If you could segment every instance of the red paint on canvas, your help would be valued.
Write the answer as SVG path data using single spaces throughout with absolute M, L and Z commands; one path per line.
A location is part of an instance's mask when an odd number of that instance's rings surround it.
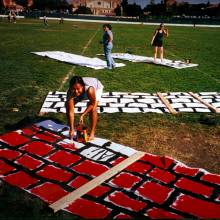
M 108 196 L 108 198 L 112 203 L 116 205 L 132 211 L 137 212 L 146 207 L 147 205 L 147 203 L 133 199 L 121 192 L 114 192 L 114 193 Z
M 198 182 L 193 181 L 183 177 L 184 178 L 180 178 L 175 184 L 175 186 L 179 187 L 180 188 L 194 193 L 203 195 L 204 196 L 208 197 L 212 195 L 214 189 L 211 187 L 205 185 Z
M 0 157 L 10 160 L 12 160 L 16 158 L 22 154 L 20 152 L 6 149 L 0 149 Z
M 73 164 L 81 159 L 81 157 L 75 154 L 72 154 L 68 152 L 61 150 L 58 151 L 51 155 L 48 159 L 59 164 L 63 166 L 71 166 L 69 165 Z
M 51 183 L 45 183 L 41 185 L 36 187 L 31 190 L 30 191 L 30 192 L 39 197 L 43 200 L 49 203 L 50 204 L 56 201 L 61 198 L 67 194 L 69 193 L 66 191 L 58 185 Z
M 30 128 L 26 128 L 22 129 L 22 134 L 29 136 L 31 136 L 37 133 L 35 132 L 37 131 L 34 131 Z
M 177 173 L 186 175 L 191 176 L 195 176 L 199 171 L 199 169 L 195 168 L 191 168 L 186 166 L 180 165 L 178 165 L 174 167 L 174 171 Z
M 195 217 L 202 218 L 209 218 L 207 219 L 214 218 L 219 218 L 220 216 L 220 204 L 218 203 L 214 203 L 199 199 L 191 197 L 192 196 L 184 195 L 182 193 L 182 195 L 178 197 L 176 201 L 173 203 L 172 207 L 180 211 L 188 213 L 194 215 Z
M 83 218 L 99 219 L 102 218 L 102 219 L 107 217 L 111 210 L 105 206 L 101 204 L 95 202 L 80 198 L 81 199 L 78 199 L 68 207 L 66 208 L 65 209 L 73 213 L 74 214 L 81 216 Z
M 13 185 L 17 186 L 21 188 L 25 188 L 31 185 L 32 184 L 34 184 L 38 182 L 38 180 L 34 178 L 22 171 L 20 171 L 15 173 L 14 173 L 3 178 L 5 181 Z
M 139 160 L 141 160 L 145 161 L 153 165 L 164 169 L 168 169 L 170 166 L 174 161 L 174 160 L 168 157 L 162 157 L 150 154 L 147 154 L 147 153 Z
M 74 144 L 70 144 L 63 142 L 59 142 L 58 145 L 59 145 L 65 149 L 69 149 L 73 151 L 77 150 L 77 149 Z
M 77 165 L 72 167 L 72 169 L 79 173 L 83 174 L 87 174 L 87 175 L 96 177 L 97 176 L 103 173 L 109 169 L 105 166 L 88 160 L 86 160 L 81 163 Z
M 11 171 L 17 170 L 15 168 L 5 163 L 4 161 L 0 160 L 0 175 L 4 175 Z
M 76 189 L 80 187 L 89 181 L 89 179 L 87 179 L 81 176 L 77 176 L 75 179 L 68 184 L 69 185 Z
M 174 189 L 169 188 L 153 182 L 145 182 L 142 186 L 137 189 L 137 194 L 156 203 L 161 204 L 162 204 L 166 201 L 169 196 L 169 195 Z
M 214 174 L 204 174 L 206 175 L 202 176 L 201 180 L 203 180 L 209 182 L 214 183 L 218 185 L 220 185 L 220 175 Z
M 26 155 L 24 155 L 18 159 L 16 160 L 16 164 L 17 163 L 31 170 L 38 168 L 42 163 L 43 165 L 43 162 L 35 159 L 34 158 L 29 156 L 25 154 Z
M 162 170 L 158 168 L 154 168 L 150 173 L 148 173 L 149 176 L 156 179 L 161 181 L 167 184 L 168 184 L 173 181 L 175 180 L 175 176 L 169 172 L 165 170 Z
M 131 216 L 126 214 L 121 213 L 119 214 L 118 215 L 113 218 L 115 219 L 132 219 L 132 217 Z
M 110 163 L 113 165 L 114 166 L 118 164 L 124 160 L 125 160 L 125 158 L 120 156 L 121 157 L 119 157 Z
M 183 219 L 183 217 L 177 214 L 161 209 L 157 208 L 153 208 L 149 210 L 148 210 L 146 214 L 148 216 L 152 219 Z
M 141 178 L 128 173 L 120 173 L 120 174 L 115 177 L 115 178 L 111 180 L 111 183 L 118 186 L 119 187 L 124 188 L 130 190 L 133 186 L 134 185 L 140 181 L 141 179 Z
M 51 151 L 53 150 L 53 146 L 47 144 L 43 142 L 38 141 L 34 141 L 30 143 L 25 145 L 20 149 L 23 150 L 24 150 L 35 155 L 41 156 L 45 156 L 46 155 Z
M 97 198 L 110 191 L 112 189 L 106 186 L 98 186 L 96 187 L 92 190 L 87 193 L 87 194 L 96 198 Z
M 45 167 L 41 170 L 36 173 L 41 176 L 49 179 L 56 180 L 61 182 L 65 182 L 69 180 L 72 176 L 72 173 L 66 171 L 57 167 L 51 166 L 53 165 L 49 165 Z
M 153 167 L 151 166 L 150 165 L 139 162 L 135 162 L 133 163 L 126 168 L 126 170 L 133 172 L 135 172 L 139 173 L 144 174 Z
M 34 138 L 43 140 L 50 143 L 53 143 L 57 141 L 57 138 L 53 136 L 48 134 L 49 135 L 45 135 L 44 133 L 39 133 L 35 135 Z
M 16 132 L 10 132 L 8 133 L 7 133 L 3 135 L 0 136 L 0 140 L 5 143 L 6 143 L 11 146 L 15 147 L 19 145 L 23 144 L 29 141 L 29 139 L 20 134 Z

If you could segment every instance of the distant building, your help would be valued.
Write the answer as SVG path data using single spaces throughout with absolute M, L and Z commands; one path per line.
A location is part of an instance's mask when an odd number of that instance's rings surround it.
M 23 8 L 21 5 L 20 7 L 17 3 L 16 5 L 16 0 L 2 0 L 4 8 L 5 7 L 6 8 L 21 9 L 21 7 Z M 33 4 L 33 0 L 28 0 L 27 3 L 27 5 L 28 7 L 32 5 Z
M 114 9 L 119 5 L 121 4 L 121 1 L 119 0 L 72 0 L 72 2 L 73 8 L 77 9 L 80 6 L 85 6 L 91 9 L 92 13 L 95 15 L 115 15 Z
M 166 0 L 165 2 L 167 6 L 170 6 L 177 3 L 176 0 Z

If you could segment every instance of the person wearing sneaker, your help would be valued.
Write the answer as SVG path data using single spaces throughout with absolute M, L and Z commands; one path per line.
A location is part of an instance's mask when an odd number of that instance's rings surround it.
M 80 118 L 80 124 L 84 124 L 84 118 L 89 112 L 90 116 L 90 135 L 89 139 L 91 140 L 94 139 L 95 135 L 95 131 L 97 122 L 97 108 L 99 101 L 100 101 L 104 86 L 102 84 L 98 79 L 90 77 L 87 77 L 73 76 L 69 83 L 69 88 L 67 92 L 66 111 L 68 122 L 70 129 L 69 133 L 70 139 L 71 140 L 73 140 L 74 134 L 74 110 L 76 103 L 81 102 L 79 101 L 87 100 L 89 101 L 85 110 L 81 115 Z
M 104 47 L 104 53 L 107 63 L 107 68 L 110 69 L 115 68 L 115 63 L 112 57 L 111 53 L 113 46 L 113 34 L 111 30 L 112 30 L 112 28 L 110 24 L 104 24 L 103 27 L 104 35 L 103 33 L 103 38 L 102 42 Z

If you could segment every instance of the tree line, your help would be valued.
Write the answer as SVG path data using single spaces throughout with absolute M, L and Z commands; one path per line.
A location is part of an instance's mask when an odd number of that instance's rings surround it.
M 150 0 L 150 3 L 143 8 L 135 3 L 131 4 L 128 3 L 128 0 L 122 0 L 120 5 L 115 8 L 115 13 L 117 16 L 148 17 L 163 16 L 167 17 L 176 16 L 201 16 L 220 17 L 220 3 L 217 5 L 211 5 L 209 1 L 205 4 L 191 4 L 187 2 L 183 2 L 179 3 L 173 0 L 171 5 L 168 0 L 161 0 L 161 2 L 156 4 L 154 0 Z M 33 0 L 33 4 L 30 9 L 47 10 L 64 10 L 68 9 L 71 13 L 73 6 L 65 0 Z M 92 14 L 91 9 L 84 6 L 80 6 L 74 13 L 83 14 Z M 16 0 L 16 3 L 26 8 L 28 4 L 28 0 Z M 3 5 L 1 2 L 1 6 Z

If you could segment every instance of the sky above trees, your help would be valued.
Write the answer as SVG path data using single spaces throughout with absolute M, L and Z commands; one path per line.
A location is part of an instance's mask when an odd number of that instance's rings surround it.
M 150 3 L 150 0 L 128 0 L 129 4 L 133 4 L 134 2 L 139 5 L 141 5 L 142 8 L 146 6 L 146 5 Z M 188 2 L 193 4 L 202 3 L 207 3 L 208 1 L 208 0 L 177 0 L 177 2 Z M 209 0 L 210 1 L 209 2 L 214 4 L 216 3 L 220 3 L 220 0 Z M 162 1 L 160 0 L 155 0 L 155 3 L 159 3 Z

